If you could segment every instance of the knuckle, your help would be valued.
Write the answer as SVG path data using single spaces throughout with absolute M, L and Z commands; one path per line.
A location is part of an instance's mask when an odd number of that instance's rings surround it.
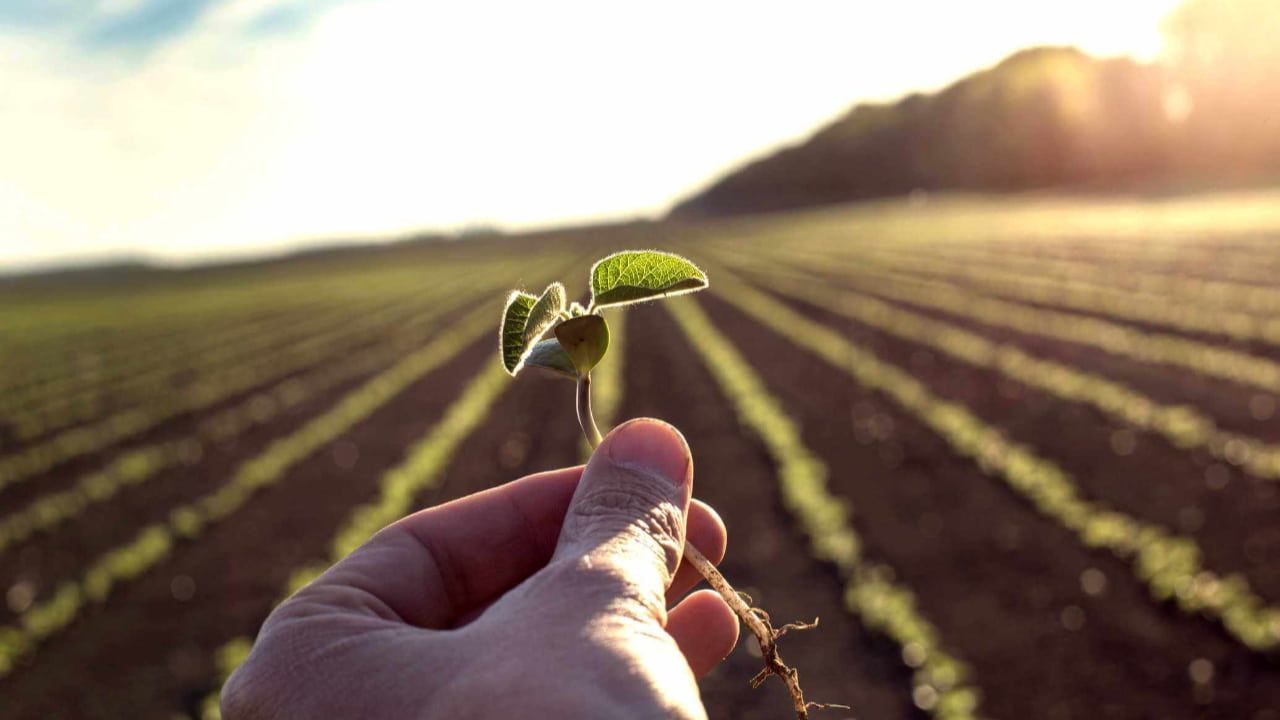
M 228 678 L 221 691 L 220 700 L 221 716 L 229 720 L 259 720 L 270 717 L 268 699 L 274 695 L 253 672 L 249 662 L 242 665 Z
M 673 573 L 678 564 L 685 533 L 683 511 L 671 501 L 668 481 L 619 467 L 620 481 L 604 483 L 590 489 L 575 503 L 564 526 L 565 539 L 571 542 L 584 541 L 596 544 L 637 543 L 653 552 L 669 571 Z
M 541 580 L 540 587 L 530 589 L 535 596 L 543 592 L 556 597 L 564 597 L 566 588 L 571 588 L 574 610 L 594 637 L 607 630 L 617 636 L 632 636 L 650 626 L 661 627 L 665 620 L 666 608 L 663 594 L 649 576 L 638 574 L 615 556 L 604 554 L 589 554 L 556 561 L 537 577 Z M 547 627 L 556 626 L 564 620 L 562 603 L 535 602 L 525 609 Z
M 288 675 L 289 669 L 299 665 L 297 634 L 292 623 L 280 621 L 283 605 L 271 614 L 262 627 L 250 653 L 225 681 L 220 694 L 221 716 L 228 720 L 264 720 L 280 716 L 282 697 L 288 694 L 291 681 Z

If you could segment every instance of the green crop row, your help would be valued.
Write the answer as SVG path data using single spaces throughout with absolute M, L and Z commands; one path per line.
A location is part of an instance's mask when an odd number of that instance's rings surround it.
M 982 247 L 1002 253 L 1091 258 L 1104 265 L 1156 266 L 1173 272 L 1273 285 L 1280 263 L 1274 251 L 1274 235 L 1259 233 L 1259 228 L 1273 226 L 1274 212 L 1264 210 L 1270 217 L 1230 218 L 1234 211 L 1201 213 L 1200 218 L 1187 223 L 1171 220 L 1171 214 L 1152 215 L 1149 209 L 1115 214 L 1096 208 L 1060 208 L 1049 213 L 1025 213 L 1003 201 L 974 214 L 961 209 L 966 201 L 931 203 L 928 211 L 860 208 L 806 214 L 803 223 L 788 215 L 766 231 L 794 247 L 842 249 L 885 244 L 924 255 L 945 247 Z
M 828 484 L 829 467 L 804 444 L 799 427 L 733 344 L 714 326 L 693 300 L 683 299 L 667 305 L 682 331 L 732 404 L 740 423 L 761 439 L 776 467 L 783 504 L 808 538 L 813 556 L 834 565 L 846 583 L 845 606 L 870 628 L 885 634 L 901 647 L 903 660 L 914 669 L 912 695 L 917 705 L 942 719 L 976 718 L 981 694 L 970 680 L 968 667 L 945 649 L 936 628 L 918 610 L 912 591 L 892 581 L 894 574 L 888 566 L 865 559 L 845 499 L 833 493 Z
M 926 252 L 930 260 L 940 260 L 954 266 L 967 265 L 1000 269 L 1031 277 L 1046 276 L 1059 281 L 1074 281 L 1105 288 L 1119 287 L 1150 295 L 1262 314 L 1273 314 L 1280 310 L 1280 289 L 1247 282 L 1199 277 L 1187 274 L 1187 263 L 1194 260 L 1179 246 L 1170 254 L 1161 254 L 1160 249 L 1145 243 L 1136 251 L 1123 252 L 1112 244 L 1086 261 L 1077 241 L 1067 240 L 1042 244 L 974 242 L 935 242 L 935 238 L 909 240 L 860 238 L 856 243 L 837 248 L 830 242 L 801 241 L 796 248 L 838 255 L 847 260 L 855 260 L 865 252 L 914 257 Z M 1217 269 L 1226 259 L 1243 260 L 1216 247 L 1208 250 L 1211 255 L 1200 259 Z M 1257 269 L 1260 257 L 1243 259 L 1252 268 Z M 1148 265 L 1157 260 L 1170 261 L 1152 268 Z M 1264 281 L 1275 280 L 1273 271 Z M 1274 263 L 1274 257 L 1267 256 L 1264 261 Z
M 1230 201 L 1192 211 L 1188 203 L 1174 203 L 1153 214 L 1150 205 L 1135 203 L 1125 207 L 1050 201 L 931 197 L 926 207 L 895 201 L 823 208 L 794 213 L 725 220 L 681 228 L 691 240 L 717 242 L 755 251 L 770 248 L 839 250 L 844 259 L 853 260 L 859 247 L 889 245 L 927 256 L 939 248 L 976 245 L 1014 253 L 1095 257 L 1102 264 L 1154 265 L 1180 273 L 1274 285 L 1280 261 L 1274 250 L 1274 234 L 1259 231 L 1274 226 L 1275 214 L 1266 201 L 1247 211 Z
M 38 532 L 46 532 L 78 516 L 92 506 L 107 501 L 123 488 L 144 483 L 166 469 L 199 461 L 206 444 L 223 442 L 271 421 L 281 412 L 317 396 L 344 381 L 388 366 L 435 334 L 441 317 L 468 303 L 455 301 L 448 304 L 441 304 L 397 327 L 387 341 L 349 356 L 342 356 L 303 375 L 285 380 L 201 422 L 193 435 L 125 451 L 102 469 L 83 475 L 71 488 L 41 496 L 26 507 L 0 519 L 0 552 Z M 487 289 L 482 293 L 474 293 L 473 300 L 492 295 L 497 289 Z
M 16 367 L 9 370 L 13 374 L 5 377 L 0 408 L 7 412 L 110 382 L 120 377 L 171 364 L 175 357 L 192 350 L 216 350 L 241 337 L 249 337 L 279 323 L 320 314 L 332 308 L 332 304 L 325 299 L 313 301 L 310 305 L 256 314 L 245 313 L 211 317 L 198 324 L 147 333 L 129 328 L 98 332 L 106 336 L 90 341 L 69 340 L 48 349 L 60 351 L 61 361 L 46 362 L 34 368 Z M 22 358 L 28 363 L 43 359 L 36 355 Z
M 853 279 L 862 288 L 880 297 L 932 309 L 985 324 L 1092 347 L 1142 363 L 1170 365 L 1187 369 L 1200 374 L 1280 394 L 1280 363 L 1266 357 L 1255 355 L 1173 334 L 1150 332 L 1089 316 L 1051 310 L 988 297 L 949 283 L 902 274 L 877 272 L 850 265 L 834 270 L 840 277 Z M 811 261 L 792 261 L 790 265 L 812 271 L 831 269 L 831 264 Z
M 316 282 L 236 283 L 222 282 L 204 290 L 183 285 L 166 293 L 149 293 L 144 289 L 128 293 L 127 303 L 95 295 L 77 303 L 73 298 L 51 297 L 28 308 L 31 317 L 45 321 L 18 331 L 0 332 L 6 342 L 0 365 L 4 368 L 0 401 L 7 408 L 11 402 L 34 395 L 50 396 L 73 388 L 97 385 L 116 375 L 134 371 L 134 364 L 168 360 L 192 347 L 198 351 L 220 348 L 268 324 L 280 327 L 294 319 L 323 314 L 345 306 L 366 304 L 418 292 L 423 279 L 383 272 L 375 278 L 339 275 Z M 60 311 L 59 301 L 71 306 Z M 60 333 L 59 323 L 67 327 Z
M 108 448 L 115 443 L 137 435 L 175 416 L 204 409 L 237 394 L 311 366 L 360 344 L 373 341 L 413 316 L 409 311 L 397 307 L 295 342 L 268 355 L 259 357 L 198 381 L 177 393 L 159 396 L 151 404 L 122 410 L 93 423 L 63 431 L 45 440 L 0 459 L 0 489 L 52 469 L 71 459 Z M 431 298 L 420 301 L 419 309 L 429 308 L 441 297 L 433 293 Z
M 1201 614 L 1220 621 L 1229 634 L 1250 648 L 1266 652 L 1280 647 L 1280 609 L 1267 605 L 1240 575 L 1225 577 L 1203 567 L 1200 548 L 1192 538 L 1177 536 L 1163 528 L 1108 508 L 1104 503 L 1083 498 L 1072 476 L 1030 448 L 1009 441 L 998 429 L 982 421 L 960 404 L 946 401 L 933 394 L 924 383 L 832 330 L 720 271 L 717 285 L 728 302 L 790 342 L 811 352 L 865 386 L 882 393 L 943 438 L 957 454 L 972 459 L 984 473 L 1000 479 L 1047 517 L 1075 533 L 1085 546 L 1107 550 L 1129 563 L 1155 599 L 1173 602 L 1184 611 Z
M 881 252 L 860 248 L 856 254 L 825 255 L 823 261 L 829 264 L 838 262 L 900 270 L 911 274 L 962 280 L 999 296 L 1106 315 L 1110 317 L 1153 324 L 1182 331 L 1229 337 L 1234 340 L 1280 344 L 1280 318 L 1219 308 L 1208 308 L 1171 302 L 1169 298 L 1145 292 L 1119 289 L 1072 280 L 1035 277 L 978 265 L 968 265 L 900 251 Z
M 1047 276 L 1058 282 L 1072 282 L 1091 289 L 1118 287 L 1152 297 L 1164 297 L 1170 300 L 1206 306 L 1214 306 L 1255 314 L 1273 315 L 1280 312 L 1280 289 L 1253 284 L 1201 278 L 1171 271 L 1165 272 L 1144 270 L 1139 267 L 1108 265 L 1071 259 L 1048 257 L 1032 257 L 987 247 L 949 245 L 937 249 L 935 256 L 956 264 L 973 264 L 1017 273 L 1026 276 Z
M 30 440 L 79 422 L 101 418 L 114 404 L 118 407 L 142 404 L 183 392 L 183 387 L 174 383 L 175 376 L 191 376 L 184 384 L 189 385 L 205 381 L 246 362 L 286 350 L 289 346 L 318 336 L 349 333 L 353 325 L 372 330 L 369 324 L 375 322 L 383 326 L 392 326 L 405 317 L 414 317 L 423 303 L 419 296 L 368 306 L 355 306 L 302 319 L 290 318 L 279 326 L 256 327 L 251 334 L 227 336 L 219 347 L 193 351 L 184 361 L 172 358 L 147 371 L 122 368 L 115 382 L 108 381 L 48 398 L 34 404 L 16 408 L 0 415 L 0 420 L 9 420 L 19 440 Z
M 1125 265 L 1134 269 L 1212 283 L 1221 282 L 1244 286 L 1273 283 L 1280 265 L 1274 253 L 1274 241 L 1268 238 L 1271 247 L 1246 249 L 1214 242 L 1204 245 L 1150 243 L 1146 237 L 1141 243 L 1126 246 L 1114 243 L 1113 239 L 1105 236 L 1098 238 L 1074 237 L 1055 242 L 1032 244 L 1017 242 L 955 244 L 966 247 L 977 247 L 996 254 L 1009 254 L 1047 261 L 1087 261 L 1095 267 Z
M 775 270 L 771 274 L 771 286 L 784 295 L 827 307 L 840 314 L 891 335 L 941 351 L 968 364 L 995 371 L 1064 400 L 1088 404 L 1103 413 L 1143 431 L 1155 433 L 1179 449 L 1200 449 L 1259 478 L 1280 479 L 1280 445 L 1239 433 L 1221 430 L 1213 418 L 1191 406 L 1163 404 L 1121 383 L 1050 360 L 1039 358 L 1011 344 L 996 342 L 980 334 L 885 303 L 861 292 L 841 290 L 815 281 L 810 276 L 784 276 Z
M 106 600 L 113 588 L 132 579 L 166 559 L 180 540 L 195 540 L 212 525 L 222 521 L 243 507 L 256 493 L 282 479 L 290 468 L 301 462 L 385 405 L 408 387 L 442 365 L 492 328 L 493 308 L 480 306 L 440 331 L 435 340 L 343 396 L 332 407 L 291 434 L 273 442 L 261 453 L 243 462 L 221 487 L 171 511 L 167 520 L 144 527 L 134 539 L 106 552 L 89 566 L 78 580 L 65 582 L 50 598 L 38 602 L 19 616 L 15 624 L 0 629 L 0 678 L 10 672 L 17 660 L 52 635 L 66 628 L 89 606 Z
M 353 509 L 332 540 L 327 561 L 303 565 L 293 571 L 279 602 L 318 577 L 333 564 L 345 557 L 381 529 L 413 510 L 415 498 L 423 491 L 437 485 L 458 447 L 488 416 L 489 410 L 504 390 L 510 386 L 509 379 L 500 364 L 487 364 L 446 410 L 440 419 L 409 449 L 405 459 L 381 477 L 379 495 L 371 501 Z M 241 636 L 226 642 L 215 655 L 220 685 L 244 661 L 252 647 L 252 639 Z M 219 695 L 216 690 L 203 700 L 202 717 L 208 720 L 220 718 Z
M 87 367 L 21 390 L 11 389 L 0 396 L 1 418 L 17 419 L 19 436 L 25 439 L 77 420 L 88 419 L 101 412 L 104 395 L 117 399 L 139 399 L 166 388 L 176 374 L 206 373 L 215 368 L 272 351 L 276 347 L 318 331 L 348 323 L 391 303 L 406 304 L 440 281 L 465 275 L 466 268 L 452 268 L 433 281 L 430 271 L 412 285 L 359 284 L 351 289 L 335 282 L 316 298 L 292 301 L 289 311 L 245 318 L 216 315 L 148 343 L 124 344 L 120 355 L 111 361 L 95 354 Z M 77 356 L 78 350 L 74 346 L 57 348 L 63 356 Z M 485 268 L 490 274 L 499 275 L 504 266 Z

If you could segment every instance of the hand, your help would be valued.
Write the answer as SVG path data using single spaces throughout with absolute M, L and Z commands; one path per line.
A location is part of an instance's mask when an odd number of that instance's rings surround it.
M 724 658 L 737 643 L 738 621 L 721 598 L 709 589 L 694 593 L 667 609 L 700 579 L 692 567 L 680 564 L 686 529 L 693 544 L 716 563 L 724 556 L 726 529 L 712 509 L 691 499 L 693 467 L 687 444 L 677 430 L 659 421 L 637 420 L 618 427 L 605 439 L 586 466 L 534 475 L 406 517 L 392 525 L 279 606 L 265 622 L 250 657 L 228 680 L 221 699 L 227 720 L 277 718 L 705 718 L 695 680 Z

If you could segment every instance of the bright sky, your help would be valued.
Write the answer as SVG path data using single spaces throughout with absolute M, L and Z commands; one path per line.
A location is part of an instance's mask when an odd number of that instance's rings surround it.
M 595 1 L 251 0 L 0 0 L 0 268 L 134 253 L 174 261 L 270 252 L 312 241 L 381 236 L 482 223 L 514 228 L 656 214 L 747 158 L 796 140 L 863 99 L 891 99 L 911 90 L 936 88 L 1031 44 L 1076 44 L 1093 53 L 1154 56 L 1159 48 L 1158 22 L 1177 0 L 934 0 L 787 2 L 649 0 L 628 6 Z

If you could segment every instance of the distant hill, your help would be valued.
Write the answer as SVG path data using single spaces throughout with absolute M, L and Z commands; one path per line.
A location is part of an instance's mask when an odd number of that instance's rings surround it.
M 1196 153 L 1196 135 L 1203 132 L 1191 116 L 1192 100 L 1168 69 L 1123 58 L 1097 59 L 1069 47 L 1041 47 L 1018 52 L 990 69 L 975 73 L 934 94 L 914 94 L 892 104 L 861 104 L 802 143 L 745 165 L 672 209 L 675 217 L 694 217 L 770 211 L 909 193 L 915 190 L 1005 191 L 1065 186 L 1114 187 L 1156 181 L 1233 175 L 1229 170 Z

